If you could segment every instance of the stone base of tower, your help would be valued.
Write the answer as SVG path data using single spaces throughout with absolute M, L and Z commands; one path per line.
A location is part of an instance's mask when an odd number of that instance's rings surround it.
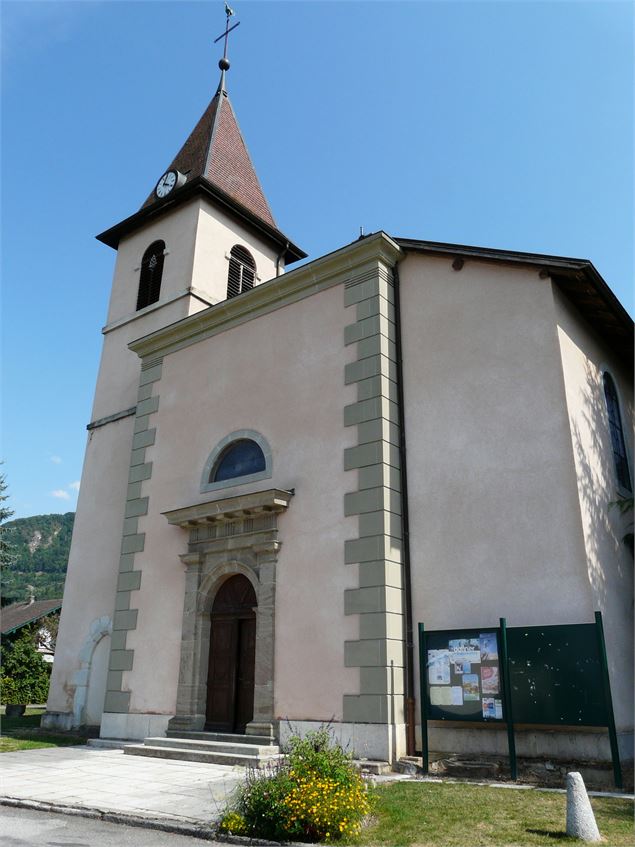
M 354 758 L 389 762 L 393 763 L 406 754 L 406 724 L 355 723 L 310 721 L 302 720 L 281 720 L 279 726 L 279 743 L 283 747 L 292 735 L 304 736 L 309 732 L 317 730 L 326 726 L 332 735 Z
M 147 737 L 165 736 L 171 715 L 159 714 L 129 714 L 103 713 L 100 732 L 100 738 L 111 739 L 142 740 Z

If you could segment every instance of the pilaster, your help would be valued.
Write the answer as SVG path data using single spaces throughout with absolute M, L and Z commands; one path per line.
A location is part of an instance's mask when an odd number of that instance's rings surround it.
M 148 513 L 149 497 L 143 495 L 143 487 L 152 477 L 152 462 L 146 462 L 146 449 L 155 443 L 156 429 L 151 423 L 159 408 L 158 383 L 161 377 L 162 358 L 142 361 L 131 454 L 120 554 L 119 572 L 113 619 L 110 657 L 104 708 L 104 713 L 125 713 L 129 711 L 130 691 L 125 689 L 124 672 L 132 670 L 134 661 L 134 650 L 127 648 L 127 633 L 138 626 L 138 610 L 132 607 L 132 593 L 141 588 L 142 570 L 135 567 L 135 556 L 144 550 L 145 534 L 141 528 L 142 521 Z
M 395 335 L 393 277 L 390 263 L 379 260 L 371 272 L 346 282 L 344 296 L 353 321 L 345 327 L 344 341 L 347 346 L 355 345 L 356 359 L 345 366 L 344 383 L 357 386 L 357 400 L 344 408 L 344 427 L 356 427 L 357 443 L 344 451 L 344 465 L 356 484 L 344 497 L 344 515 L 357 517 L 357 535 L 345 542 L 344 563 L 358 566 L 359 586 L 345 592 L 345 614 L 358 616 L 359 639 L 346 642 L 344 656 L 346 666 L 360 668 L 360 693 L 343 695 L 343 721 L 354 723 L 403 723 L 404 659 L 404 636 L 402 568 L 402 526 L 399 441 L 399 421 Z

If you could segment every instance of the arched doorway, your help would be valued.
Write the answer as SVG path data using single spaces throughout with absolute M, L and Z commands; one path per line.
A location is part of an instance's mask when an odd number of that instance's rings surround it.
M 254 699 L 256 624 L 256 595 L 251 583 L 245 576 L 238 574 L 225 581 L 216 595 L 211 612 L 211 629 L 207 689 L 206 730 L 234 733 L 244 733 L 246 725 L 253 719 Z

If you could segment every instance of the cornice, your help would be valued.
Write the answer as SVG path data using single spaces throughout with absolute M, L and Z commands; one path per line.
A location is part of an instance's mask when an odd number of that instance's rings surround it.
M 276 488 L 227 498 L 218 499 L 173 510 L 162 512 L 169 524 L 187 528 L 213 523 L 217 524 L 248 517 L 264 514 L 278 513 L 286 510 L 294 493 Z
M 213 305 L 210 301 L 205 292 L 195 287 L 190 287 L 167 299 L 158 301 L 138 311 L 126 315 L 104 326 L 101 330 L 102 334 L 106 334 L 120 327 L 128 324 L 157 310 L 189 296 L 199 300 L 209 307 Z
M 383 231 L 355 242 L 305 265 L 259 285 L 242 295 L 222 302 L 132 342 L 127 346 L 142 358 L 159 355 L 167 355 L 202 340 L 339 284 L 351 284 L 359 278 L 378 270 L 391 268 L 404 254 L 400 247 Z
M 198 177 L 171 193 L 166 200 L 158 201 L 147 207 L 142 207 L 139 211 L 112 227 L 96 236 L 97 240 L 117 250 L 121 238 L 155 220 L 171 210 L 195 197 L 202 195 L 211 200 L 242 223 L 250 227 L 260 235 L 265 237 L 279 248 L 284 248 L 285 261 L 289 263 L 305 258 L 307 254 L 291 241 L 286 235 L 251 211 L 204 177 Z

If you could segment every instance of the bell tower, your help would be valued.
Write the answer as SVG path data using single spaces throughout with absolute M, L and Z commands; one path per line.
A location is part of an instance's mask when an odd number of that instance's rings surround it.
M 44 726 L 67 727 L 100 723 L 105 691 L 111 692 L 122 669 L 116 664 L 124 649 L 118 619 L 130 613 L 115 604 L 116 591 L 121 588 L 120 558 L 125 560 L 128 538 L 142 506 L 130 507 L 130 498 L 144 478 L 134 456 L 152 445 L 146 423 L 155 401 L 149 395 L 152 374 L 160 365 L 140 373 L 140 359 L 128 349 L 131 342 L 207 308 L 213 308 L 229 297 L 248 296 L 250 289 L 282 273 L 286 264 L 307 256 L 278 229 L 250 158 L 227 91 L 227 43 L 231 10 L 227 9 L 224 55 L 219 63 L 220 80 L 214 96 L 191 133 L 137 212 L 96 237 L 117 251 L 117 256 L 92 413 L 70 554 L 64 605 Z M 120 708 L 108 693 L 106 712 Z
M 108 321 L 109 325 L 146 308 L 171 303 L 177 298 L 184 299 L 176 319 L 236 295 L 283 272 L 285 265 L 307 256 L 278 229 L 256 173 L 229 97 L 226 80 L 230 65 L 227 56 L 227 35 L 237 24 L 229 28 L 229 9 L 225 34 L 225 53 L 219 62 L 220 80 L 214 96 L 196 125 L 137 213 L 97 236 L 100 241 L 116 249 L 118 254 Z M 140 294 L 145 284 L 150 286 L 150 303 Z M 157 246 L 145 256 L 151 245 Z

